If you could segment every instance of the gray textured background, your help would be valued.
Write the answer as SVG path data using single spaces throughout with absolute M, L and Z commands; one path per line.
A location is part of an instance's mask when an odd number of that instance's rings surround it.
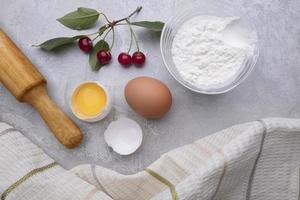
M 186 144 L 224 128 L 239 123 L 266 117 L 300 117 L 300 107 L 298 103 L 300 99 L 300 58 L 299 54 L 300 44 L 300 0 L 235 0 L 227 1 L 251 18 L 256 26 L 260 41 L 260 56 L 255 69 L 248 79 L 235 89 L 226 94 L 213 96 L 201 95 L 189 91 L 178 84 L 168 73 L 163 65 L 159 49 L 159 36 L 136 28 L 143 50 L 147 55 L 147 63 L 143 69 L 132 68 L 127 70 L 120 67 L 116 60 L 96 74 L 90 70 L 87 56 L 76 48 L 70 48 L 59 53 L 46 53 L 30 46 L 53 37 L 73 35 L 77 33 L 62 26 L 55 19 L 80 6 L 95 8 L 107 13 L 109 17 L 117 19 L 126 15 L 141 4 L 144 8 L 136 18 L 140 20 L 167 20 L 178 5 L 178 1 L 166 0 L 129 1 L 125 0 L 29 0 L 0 0 L 0 25 L 14 40 L 35 64 L 48 80 L 49 93 L 63 109 L 71 115 L 66 99 L 75 83 L 85 80 L 97 80 L 109 87 L 114 99 L 114 108 L 109 117 L 104 121 L 92 124 L 82 122 L 75 119 L 82 129 L 85 135 L 85 141 L 77 148 L 73 150 L 68 150 L 58 143 L 46 127 L 38 115 L 30 106 L 19 103 L 0 84 L 0 119 L 14 125 L 35 143 L 42 147 L 46 152 L 64 166 L 69 168 L 82 163 L 95 163 L 128 174 L 141 170 L 170 149 Z M 171 89 L 174 101 L 172 109 L 163 119 L 152 121 L 143 119 L 137 115 L 127 106 L 123 94 L 123 89 L 127 81 L 139 75 L 149 75 L 164 81 Z M 103 133 L 109 122 L 121 116 L 127 116 L 134 119 L 141 125 L 144 132 L 144 139 L 142 147 L 135 153 L 129 156 L 120 156 L 110 150 L 106 145 L 103 138 Z M 114 57 L 121 51 L 127 49 L 129 35 L 125 26 L 117 30 L 116 43 L 113 52 Z

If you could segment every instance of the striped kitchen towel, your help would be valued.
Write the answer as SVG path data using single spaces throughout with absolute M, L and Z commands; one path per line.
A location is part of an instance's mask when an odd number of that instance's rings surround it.
M 300 154 L 300 119 L 293 119 L 271 118 L 234 126 L 164 154 L 155 162 L 143 171 L 132 175 L 123 175 L 103 167 L 92 165 L 80 165 L 68 171 L 64 169 L 35 145 L 28 140 L 19 132 L 5 123 L 0 123 L 0 188 L 1 200 L 112 200 L 144 200 L 148 199 L 157 200 L 300 200 L 299 194 Z

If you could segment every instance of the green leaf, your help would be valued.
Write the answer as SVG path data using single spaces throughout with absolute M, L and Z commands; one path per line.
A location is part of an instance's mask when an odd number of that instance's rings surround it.
M 73 43 L 82 36 L 75 36 L 73 37 L 60 37 L 51 39 L 44 42 L 41 44 L 35 46 L 38 47 L 39 47 L 43 49 L 43 50 L 50 51 L 54 50 L 59 47 L 65 46 Z
M 62 17 L 58 19 L 57 20 L 61 23 L 67 27 L 72 29 L 79 30 L 86 29 L 90 27 L 97 22 L 98 19 L 100 14 L 96 10 L 88 8 L 81 7 L 74 11 L 69 13 Z
M 149 29 L 149 30 L 156 31 L 162 31 L 163 27 L 164 27 L 164 23 L 160 21 L 140 21 L 136 22 L 131 22 L 132 25 L 138 26 Z
M 98 71 L 102 66 L 102 64 L 101 66 L 97 59 L 97 53 L 100 52 L 98 51 L 103 49 L 107 51 L 109 50 L 109 45 L 106 41 L 102 40 L 100 40 L 100 41 L 96 43 L 96 44 L 93 48 L 92 52 L 90 54 L 89 59 L 89 63 L 91 67 L 94 71 Z

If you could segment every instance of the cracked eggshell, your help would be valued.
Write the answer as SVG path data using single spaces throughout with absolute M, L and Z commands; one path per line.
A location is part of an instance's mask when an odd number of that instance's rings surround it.
M 141 127 L 134 120 L 127 118 L 121 118 L 117 120 L 110 123 L 108 127 L 105 131 L 104 134 L 104 138 L 107 144 L 116 152 L 121 155 L 128 155 L 133 153 L 140 147 L 142 143 L 143 135 Z

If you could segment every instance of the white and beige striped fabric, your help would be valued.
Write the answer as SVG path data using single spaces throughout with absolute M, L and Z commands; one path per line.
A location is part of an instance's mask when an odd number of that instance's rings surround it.
M 181 147 L 167 153 L 143 171 L 132 175 L 122 175 L 111 170 L 93 165 L 84 165 L 78 166 L 69 171 L 64 169 L 40 149 L 12 127 L 4 123 L 0 123 L 0 188 L 1 200 L 112 200 L 204 200 L 299 200 L 300 144 L 300 119 L 292 119 L 272 118 L 234 126 L 197 141 L 192 144 Z

